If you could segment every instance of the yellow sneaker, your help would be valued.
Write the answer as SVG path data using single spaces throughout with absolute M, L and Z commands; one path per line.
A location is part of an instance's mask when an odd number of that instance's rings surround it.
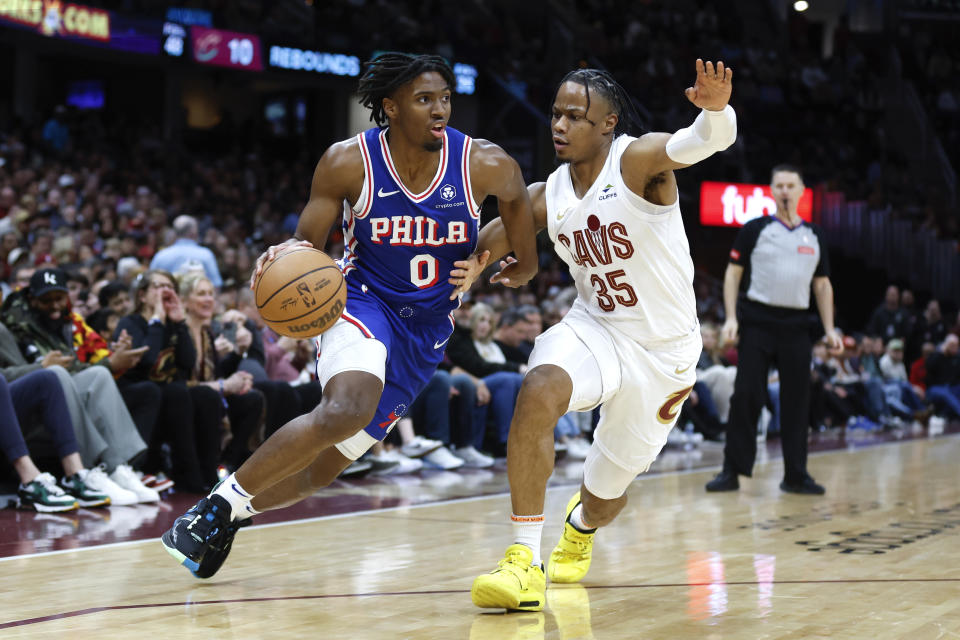
M 474 604 L 482 608 L 502 608 L 510 610 L 541 611 L 545 603 L 546 580 L 541 566 L 532 566 L 533 551 L 525 545 L 515 544 L 507 548 L 504 559 L 500 560 L 496 570 L 478 577 L 474 580 L 471 591 L 471 597 Z
M 568 503 L 565 514 L 565 519 L 563 535 L 551 554 L 548 567 L 548 574 L 552 582 L 561 583 L 573 583 L 578 582 L 585 576 L 589 569 L 592 557 L 592 549 L 595 533 L 586 534 L 579 531 L 567 521 L 571 512 L 580 502 L 580 494 L 578 491 Z

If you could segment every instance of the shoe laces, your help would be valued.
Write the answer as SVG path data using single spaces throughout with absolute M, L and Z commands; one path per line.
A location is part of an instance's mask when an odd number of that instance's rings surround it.
M 580 559 L 589 554 L 592 542 L 593 534 L 585 534 L 575 530 L 571 531 L 565 528 L 562 540 L 563 544 L 557 546 L 562 556 L 574 559 Z M 572 524 L 569 528 L 573 529 Z
M 86 476 L 80 476 L 87 486 L 102 487 L 109 478 L 105 470 L 105 465 L 101 463 L 100 465 L 87 470 Z
M 38 483 L 43 487 L 51 494 L 57 496 L 62 496 L 66 493 L 57 484 L 55 478 L 49 473 L 45 472 L 38 475 L 31 483 L 27 483 L 28 485 L 34 482 Z
M 197 504 L 196 509 L 197 514 L 189 528 L 189 533 L 204 542 L 209 541 L 213 536 L 225 530 L 224 524 L 224 518 L 221 510 L 213 511 L 213 506 L 208 499 L 205 498 Z M 207 514 L 212 512 L 214 517 L 208 519 Z

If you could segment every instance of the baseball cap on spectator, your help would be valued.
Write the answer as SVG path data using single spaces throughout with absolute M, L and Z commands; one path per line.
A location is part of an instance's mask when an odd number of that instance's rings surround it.
M 31 276 L 29 290 L 30 295 L 34 297 L 40 297 L 52 291 L 57 291 L 68 292 L 66 274 L 62 269 L 54 268 L 39 269 Z
M 895 339 L 890 340 L 887 346 L 889 350 L 903 350 L 904 346 L 903 341 L 897 338 L 893 338 Z

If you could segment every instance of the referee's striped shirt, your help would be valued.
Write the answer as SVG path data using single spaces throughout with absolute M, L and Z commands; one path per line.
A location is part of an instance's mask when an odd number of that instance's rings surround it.
M 810 314 L 811 284 L 814 277 L 829 276 L 829 265 L 826 247 L 819 226 L 803 221 L 792 229 L 775 216 L 765 216 L 748 221 L 741 229 L 730 252 L 730 262 L 744 267 L 737 308 L 738 321 L 766 324 L 808 326 L 813 319 Z

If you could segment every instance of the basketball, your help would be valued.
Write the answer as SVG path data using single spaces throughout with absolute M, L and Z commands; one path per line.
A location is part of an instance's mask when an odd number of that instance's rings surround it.
M 307 247 L 298 247 L 284 252 L 266 266 L 255 284 L 255 299 L 257 308 L 264 322 L 280 335 L 298 339 L 311 338 L 319 335 L 331 327 L 340 317 L 345 307 L 347 292 L 343 276 L 339 268 L 331 258 L 321 251 Z

